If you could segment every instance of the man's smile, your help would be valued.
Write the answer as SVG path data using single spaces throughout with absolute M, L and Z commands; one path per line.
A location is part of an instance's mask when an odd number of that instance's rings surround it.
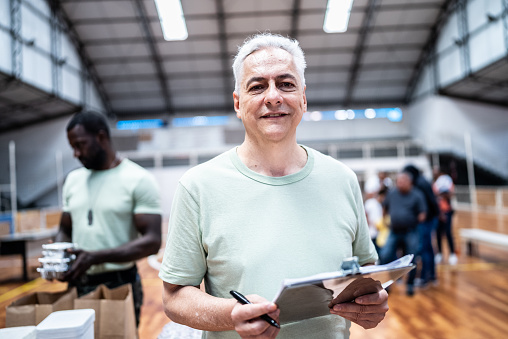
M 276 118 L 283 117 L 288 115 L 290 114 L 284 113 L 267 113 L 269 114 L 264 114 L 264 115 L 260 117 L 263 118 Z

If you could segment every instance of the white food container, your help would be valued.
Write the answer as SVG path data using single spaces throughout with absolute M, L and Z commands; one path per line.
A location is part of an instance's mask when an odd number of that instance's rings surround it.
M 0 329 L 0 338 L 19 339 L 36 339 L 36 327 L 34 326 L 20 326 L 18 327 L 14 327 L 4 328 Z
M 80 309 L 78 310 L 70 310 L 53 312 L 40 323 L 36 327 L 36 339 L 94 339 L 94 331 L 95 311 L 92 309 Z
M 61 279 L 63 276 L 69 269 L 76 257 L 74 254 L 70 254 L 65 250 L 76 248 L 76 244 L 67 242 L 56 242 L 58 243 L 45 244 L 41 245 L 43 249 L 42 254 L 45 256 L 37 260 L 43 265 L 37 269 L 43 279 L 51 280 L 56 279 Z

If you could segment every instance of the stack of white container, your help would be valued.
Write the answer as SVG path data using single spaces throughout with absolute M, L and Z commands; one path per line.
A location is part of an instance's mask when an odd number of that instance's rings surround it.
M 43 279 L 52 280 L 62 278 L 63 274 L 68 271 L 73 261 L 75 260 L 76 256 L 66 251 L 69 249 L 75 249 L 76 247 L 75 243 L 63 242 L 55 242 L 57 243 L 45 244 L 42 245 L 43 251 L 42 250 L 43 257 L 38 259 L 38 260 L 43 266 L 37 269 Z
M 54 312 L 44 319 L 40 324 L 36 326 L 36 339 L 69 339 L 73 338 L 84 339 L 94 339 L 94 331 L 95 311 L 92 309 L 82 309 L 78 310 L 71 310 Z
M 94 339 L 94 331 L 95 311 L 92 309 L 80 309 L 78 310 L 70 310 L 53 312 L 36 326 L 29 326 L 15 327 L 0 329 L 0 338 L 32 339 Z

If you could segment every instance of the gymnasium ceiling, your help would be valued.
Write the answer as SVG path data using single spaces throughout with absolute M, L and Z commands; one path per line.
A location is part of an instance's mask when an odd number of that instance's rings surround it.
M 423 64 L 456 0 L 355 0 L 346 33 L 327 34 L 322 29 L 327 0 L 183 0 L 182 4 L 189 36 L 187 40 L 169 42 L 164 40 L 154 0 L 48 0 L 63 21 L 76 45 L 80 46 L 80 55 L 100 93 L 109 114 L 117 119 L 167 117 L 176 114 L 213 115 L 233 112 L 232 92 L 234 83 L 231 69 L 232 59 L 243 40 L 253 33 L 269 31 L 298 39 L 305 53 L 308 65 L 306 75 L 309 109 L 326 107 L 338 109 L 343 108 L 387 107 L 404 105 L 409 103 Z M 32 102 L 42 101 L 37 106 L 15 101 L 0 101 L 0 113 L 38 109 L 42 114 L 28 114 L 9 125 L 7 119 L 0 126 L 0 130 L 15 128 L 47 118 L 69 114 L 80 109 L 51 97 L 35 97 Z M 466 79 L 455 86 L 449 94 L 461 97 L 469 97 L 488 85 Z M 501 81 L 508 79 L 507 61 L 493 72 L 503 75 Z M 477 95 L 474 100 L 508 105 L 506 100 L 489 100 Z M 14 97 L 0 88 L 0 97 Z M 16 90 L 23 91 L 23 86 L 18 86 Z
M 399 0 L 355 0 L 346 34 L 327 34 L 322 30 L 327 0 L 258 0 L 254 1 L 222 0 L 183 0 L 182 4 L 189 35 L 188 40 L 168 42 L 164 40 L 154 0 L 110 1 L 62 0 L 61 6 L 83 44 L 112 111 L 118 116 L 143 113 L 192 112 L 203 114 L 214 110 L 232 112 L 232 95 L 234 82 L 231 69 L 232 59 L 241 43 L 251 34 L 267 30 L 299 39 L 309 65 L 306 72 L 308 106 L 334 105 L 338 108 L 377 103 L 400 103 L 405 101 L 421 56 L 446 1 L 440 0 L 403 1 Z

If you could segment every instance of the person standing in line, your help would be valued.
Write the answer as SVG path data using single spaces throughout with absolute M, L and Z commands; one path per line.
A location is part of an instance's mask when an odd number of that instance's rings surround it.
M 205 331 L 204 338 L 313 338 L 348 338 L 351 320 L 365 328 L 375 327 L 386 316 L 388 295 L 385 290 L 357 297 L 354 302 L 339 304 L 330 309 L 329 315 L 282 325 L 280 330 L 259 318 L 264 313 L 278 321 L 280 312 L 276 304 L 266 301 L 277 293 L 282 280 L 337 270 L 345 257 L 357 256 L 361 265 L 374 264 L 378 257 L 369 236 L 361 191 L 355 174 L 341 162 L 296 142 L 296 130 L 307 107 L 305 92 L 305 59 L 298 41 L 265 32 L 248 39 L 239 50 L 233 65 L 236 86 L 233 95 L 234 107 L 245 128 L 245 140 L 241 145 L 189 170 L 180 180 L 172 204 L 166 248 L 159 275 L 164 282 L 163 301 L 165 312 L 172 321 Z M 247 295 L 252 304 L 242 305 L 230 296 L 231 289 Z M 204 278 L 205 291 L 198 288 Z
M 387 241 L 390 231 L 389 229 L 390 221 L 389 215 L 385 214 L 383 208 L 385 198 L 389 190 L 385 186 L 378 192 L 377 199 L 382 209 L 382 216 L 380 220 L 376 223 L 376 227 L 378 231 L 376 239 L 376 245 L 378 249 L 378 254 L 381 253 L 382 249 Z
M 115 288 L 128 283 L 132 284 L 136 320 L 138 325 L 143 297 L 141 280 L 137 270 L 135 261 L 158 252 L 161 245 L 161 210 L 158 186 L 153 176 L 143 168 L 127 159 L 122 159 L 118 157 L 111 143 L 109 128 L 103 115 L 91 112 L 81 112 L 73 116 L 67 126 L 67 136 L 75 157 L 85 166 L 69 173 L 63 186 L 63 198 L 64 202 L 59 231 L 55 240 L 59 242 L 74 242 L 78 249 L 72 251 L 77 258 L 62 280 L 69 282 L 69 286 L 76 286 L 79 296 L 92 292 L 99 284 L 104 284 L 109 288 Z
M 368 177 L 364 185 L 364 191 L 367 193 L 374 192 L 378 192 L 384 189 L 388 189 L 392 188 L 393 184 L 392 179 L 391 179 L 386 171 L 382 170 L 382 171 L 377 172 L 377 174 L 371 175 Z
M 429 283 L 433 283 L 437 282 L 434 257 L 434 251 L 432 243 L 432 236 L 437 226 L 439 211 L 438 204 L 431 185 L 423 176 L 420 170 L 413 165 L 407 165 L 403 170 L 412 174 L 413 178 L 413 187 L 421 192 L 424 198 L 427 212 L 425 220 L 418 225 L 419 243 L 418 255 L 420 256 L 422 265 L 420 273 L 420 283 L 421 287 L 425 287 Z
M 413 188 L 412 181 L 412 175 L 408 172 L 401 172 L 397 174 L 395 188 L 389 191 L 384 201 L 384 212 L 390 215 L 390 233 L 386 243 L 381 252 L 381 263 L 385 264 L 396 259 L 397 255 L 397 250 L 401 248 L 404 255 L 409 254 L 416 254 L 418 249 L 418 232 L 417 228 L 418 224 L 424 221 L 426 217 L 426 207 L 424 198 L 420 191 Z M 407 278 L 406 294 L 411 297 L 414 293 L 414 283 L 416 272 L 412 269 Z M 415 263 L 415 257 L 412 262 Z
M 442 262 L 442 240 L 443 236 L 445 234 L 448 242 L 449 252 L 448 263 L 451 265 L 456 265 L 458 260 L 455 250 L 452 228 L 452 220 L 454 212 L 451 202 L 451 198 L 454 192 L 454 184 L 452 179 L 449 175 L 438 169 L 435 174 L 435 181 L 433 185 L 433 190 L 438 200 L 440 213 L 439 214 L 438 223 L 436 231 L 436 238 L 438 247 L 438 251 L 435 256 L 435 262 L 438 264 Z
M 393 186 L 393 182 L 392 180 L 386 171 L 382 170 L 384 171 L 379 171 L 378 175 L 380 184 L 381 184 L 380 190 L 382 190 L 384 188 L 388 190 L 392 188 Z
M 383 209 L 382 205 L 379 200 L 379 192 L 376 191 L 372 192 L 368 191 L 370 192 L 366 192 L 366 199 L 364 205 L 368 226 L 369 224 L 369 232 L 371 239 L 376 247 L 376 250 L 379 254 L 379 248 L 377 244 L 377 237 L 379 232 L 378 228 L 378 224 L 383 217 Z

